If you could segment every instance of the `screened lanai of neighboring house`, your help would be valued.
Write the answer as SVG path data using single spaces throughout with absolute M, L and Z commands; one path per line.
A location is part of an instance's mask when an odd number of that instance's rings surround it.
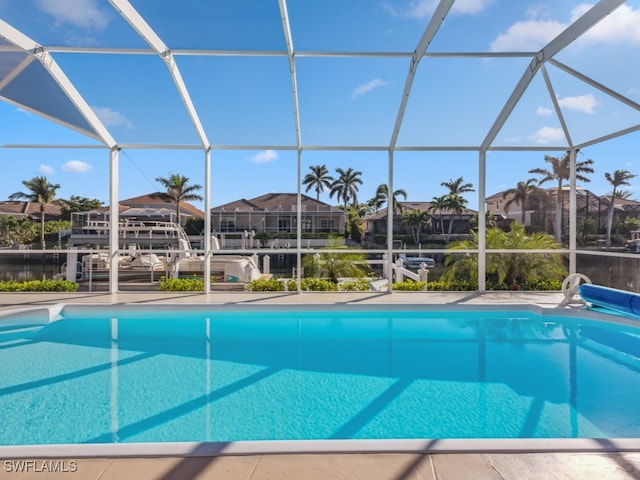
M 37 0 L 6 0 L 0 4 L 0 159 L 3 163 L 0 200 L 21 189 L 23 180 L 42 175 L 60 186 L 59 195 L 101 199 L 110 208 L 109 223 L 119 225 L 118 201 L 158 190 L 157 178 L 179 172 L 201 188 L 195 206 L 204 212 L 203 232 L 214 231 L 212 207 L 277 191 L 297 196 L 285 253 L 271 247 L 255 251 L 245 244 L 230 253 L 287 256 L 300 285 L 303 257 L 318 250 L 304 239 L 303 194 L 342 207 L 365 205 L 381 184 L 390 192 L 404 191 L 407 202 L 431 202 L 447 192 L 445 185 L 461 177 L 472 186 L 462 194 L 464 207 L 477 212 L 477 244 L 455 254 L 477 256 L 477 289 L 485 292 L 487 266 L 494 257 L 514 250 L 486 246 L 486 198 L 534 178 L 550 188 L 557 186 L 540 171 L 551 168 L 546 157 L 568 158 L 568 174 L 561 185 L 564 209 L 551 209 L 543 224 L 549 234 L 557 236 L 568 274 L 593 268 L 610 274 L 599 283 L 612 284 L 619 265 L 636 261 L 633 253 L 581 243 L 580 193 L 585 187 L 602 197 L 616 188 L 632 194 L 640 187 L 637 148 L 640 132 L 640 0 L 605 0 L 581 4 L 568 0 L 524 3 L 505 0 L 322 0 L 230 0 L 169 2 L 162 0 L 80 0 L 70 9 L 66 3 Z M 391 264 L 398 253 L 440 256 L 451 254 L 446 244 L 405 244 L 394 229 L 394 202 L 385 202 L 388 234 L 382 245 L 354 250 Z M 334 180 L 344 173 L 359 173 L 361 181 L 349 197 L 325 184 L 316 190 L 304 181 L 311 168 L 322 164 Z M 110 292 L 118 292 L 118 228 L 109 229 Z M 615 186 L 606 179 L 617 170 L 629 172 L 628 183 Z M 199 248 L 205 256 L 213 252 L 212 237 L 204 234 Z M 212 290 L 208 264 L 204 265 L 205 292 Z M 624 287 L 638 290 L 640 279 L 633 278 Z M 549 255 L 548 249 L 533 249 L 527 255 Z

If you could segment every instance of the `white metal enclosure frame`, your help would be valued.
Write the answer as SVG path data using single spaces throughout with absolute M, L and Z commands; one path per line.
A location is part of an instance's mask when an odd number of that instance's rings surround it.
M 486 196 L 486 153 L 490 151 L 519 150 L 569 151 L 571 160 L 570 199 L 570 226 L 569 249 L 560 252 L 569 254 L 569 272 L 576 272 L 576 152 L 582 148 L 640 130 L 639 124 L 581 144 L 575 144 L 557 100 L 553 85 L 545 67 L 548 63 L 639 112 L 640 105 L 629 98 L 556 60 L 555 56 L 623 4 L 626 0 L 601 0 L 577 19 L 540 50 L 535 52 L 491 53 L 464 52 L 431 54 L 428 49 L 456 0 L 440 0 L 414 51 L 407 53 L 377 52 L 320 52 L 295 50 L 286 0 L 277 0 L 286 52 L 181 50 L 169 48 L 150 25 L 128 0 L 109 0 L 115 12 L 125 20 L 148 46 L 150 50 L 78 47 L 49 47 L 41 45 L 0 19 L 0 64 L 7 73 L 0 80 L 0 99 L 54 121 L 99 141 L 109 152 L 110 172 L 109 189 L 112 227 L 118 223 L 119 152 L 123 149 L 185 149 L 202 151 L 204 163 L 205 231 L 211 231 L 211 154 L 217 150 L 289 150 L 297 152 L 297 234 L 296 251 L 297 265 L 301 266 L 302 246 L 302 221 L 301 194 L 302 160 L 305 151 L 384 151 L 388 153 L 388 188 L 392 193 L 394 182 L 394 153 L 402 151 L 433 151 L 464 150 L 478 153 L 478 204 L 483 210 Z M 303 142 L 303 123 L 300 118 L 299 88 L 297 74 L 297 58 L 372 58 L 399 57 L 409 59 L 409 66 L 389 142 L 384 147 L 372 146 L 309 145 Z M 281 57 L 286 58 L 289 68 L 295 141 L 294 145 L 221 145 L 211 141 L 216 132 L 207 132 L 175 59 L 179 55 Z M 57 52 L 77 52 L 97 54 L 157 55 L 164 63 L 199 141 L 192 145 L 127 143 L 117 142 L 51 56 Z M 403 147 L 397 145 L 417 70 L 421 61 L 431 55 L 440 57 L 487 58 L 511 56 L 531 58 L 524 72 L 480 144 L 462 147 L 446 146 Z M 558 147 L 502 147 L 494 145 L 496 137 L 538 72 L 542 74 L 567 144 Z M 73 116 L 69 111 L 50 112 L 4 93 L 5 87 L 15 82 L 21 73 L 34 61 L 47 73 L 76 112 Z M 486 228 L 485 216 L 478 215 L 479 236 L 478 253 L 478 283 L 480 292 L 485 290 Z M 108 289 L 113 293 L 118 291 L 117 269 L 118 245 L 117 228 L 111 228 L 110 253 L 112 272 Z M 2 148 L 69 148 L 75 146 L 63 145 L 6 144 Z M 393 204 L 387 202 L 387 231 L 393 231 Z M 210 264 L 205 262 L 205 291 L 210 292 Z M 390 262 L 393 254 L 392 235 L 388 235 L 386 252 Z M 205 255 L 211 256 L 211 240 L 206 234 L 204 242 Z M 21 55 L 20 62 L 15 62 L 15 55 Z

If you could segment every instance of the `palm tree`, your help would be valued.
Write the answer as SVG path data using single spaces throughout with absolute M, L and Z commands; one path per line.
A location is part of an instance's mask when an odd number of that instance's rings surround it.
M 516 187 L 507 190 L 503 193 L 502 198 L 511 197 L 504 205 L 504 209 L 508 212 L 508 210 L 512 204 L 517 204 L 521 206 L 521 222 L 524 226 L 530 196 L 537 190 L 537 181 L 535 178 L 531 178 L 524 182 L 522 181 L 517 183 Z
M 489 229 L 490 228 L 494 228 L 498 226 L 498 222 L 497 221 L 496 216 L 487 211 L 485 214 L 485 228 Z M 472 228 L 471 230 L 477 230 L 479 223 L 479 213 L 476 213 L 470 218 L 469 223 Z
M 630 180 L 636 176 L 628 171 L 626 170 L 615 170 L 612 174 L 608 172 L 604 174 L 607 181 L 612 185 L 611 200 L 608 210 L 607 221 L 607 247 L 611 247 L 611 235 L 616 197 L 617 198 L 621 198 L 620 193 L 624 192 L 624 190 L 620 191 L 617 187 L 630 185 Z
M 450 211 L 455 215 L 459 215 L 462 213 L 468 202 L 465 198 L 458 194 L 451 193 L 444 196 L 444 204 L 446 209 Z M 451 237 L 453 224 L 454 222 L 454 215 L 451 215 L 449 223 L 448 233 L 447 238 L 447 242 Z
M 375 213 L 378 211 L 376 199 L 372 198 L 366 202 L 359 204 L 357 209 L 358 215 L 362 218 L 366 217 Z
M 176 204 L 176 220 L 179 225 L 180 222 L 180 203 L 183 201 L 188 201 L 203 200 L 202 196 L 193 192 L 203 189 L 202 186 L 197 184 L 189 185 L 189 178 L 183 175 L 171 173 L 168 178 L 162 177 L 157 177 L 155 180 L 163 185 L 167 189 L 166 193 L 162 194 L 163 196 Z
M 403 212 L 402 217 L 402 222 L 410 227 L 413 238 L 416 244 L 420 243 L 420 237 L 422 230 L 423 226 L 429 225 L 430 221 L 430 217 L 428 213 L 424 212 L 419 209 L 411 210 Z
M 438 220 L 440 224 L 441 230 L 441 234 L 444 235 L 443 211 L 447 206 L 447 202 L 446 195 L 438 197 L 433 197 L 432 201 L 428 209 L 431 212 L 437 214 Z
M 631 197 L 635 194 L 631 191 L 627 190 L 619 190 L 617 191 L 616 192 L 616 198 L 619 199 L 631 199 Z M 612 195 L 612 191 L 606 195 L 610 196 Z
M 377 187 L 375 198 L 376 200 L 376 204 L 380 204 L 380 208 L 388 202 L 389 198 L 389 190 L 387 184 L 382 184 Z M 402 196 L 406 201 L 407 195 L 406 191 L 402 189 L 398 189 L 393 192 L 392 208 L 394 213 L 402 214 L 402 207 L 397 199 L 398 197 Z
M 324 165 L 316 165 L 310 167 L 311 172 L 306 175 L 302 183 L 307 186 L 305 193 L 314 188 L 317 196 L 316 199 L 319 200 L 320 193 L 324 192 L 325 188 L 330 188 L 334 180 L 329 174 L 327 167 Z
M 363 182 L 361 178 L 362 172 L 353 170 L 352 168 L 348 168 L 346 171 L 340 168 L 336 168 L 339 177 L 332 182 L 329 194 L 331 198 L 336 194 L 338 201 L 343 200 L 346 212 L 349 201 L 351 201 L 353 206 L 357 206 L 357 193 L 359 188 L 358 185 L 362 185 Z
M 59 202 L 60 202 L 62 211 L 61 218 L 66 219 L 70 219 L 72 213 L 79 212 L 85 212 L 98 209 L 104 206 L 102 201 L 95 199 L 88 199 L 90 198 L 72 195 L 69 199 L 60 199 Z
M 542 176 L 538 183 L 539 186 L 549 181 L 557 181 L 556 200 L 556 209 L 555 213 L 556 217 L 555 229 L 556 242 L 562 243 L 562 226 L 563 204 L 563 181 L 570 179 L 570 156 L 568 151 L 562 158 L 545 155 L 544 160 L 551 165 L 551 169 L 539 168 L 532 169 L 528 172 Z M 591 174 L 595 172 L 591 166 L 594 162 L 590 159 L 582 161 L 576 163 L 576 179 L 586 183 L 591 180 L 583 174 Z
M 45 176 L 40 177 L 36 176 L 30 180 L 26 180 L 21 183 L 30 191 L 28 193 L 22 192 L 16 192 L 9 196 L 9 200 L 23 199 L 40 205 L 41 228 L 40 235 L 40 241 L 42 250 L 46 248 L 45 241 L 45 213 L 47 205 L 58 203 L 55 199 L 56 190 L 60 188 L 60 184 L 51 184 Z
M 442 182 L 441 185 L 449 189 L 450 194 L 455 194 L 459 195 L 463 193 L 472 192 L 476 191 L 473 188 L 473 184 L 469 183 L 464 183 L 462 175 L 455 180 L 451 179 L 447 182 Z

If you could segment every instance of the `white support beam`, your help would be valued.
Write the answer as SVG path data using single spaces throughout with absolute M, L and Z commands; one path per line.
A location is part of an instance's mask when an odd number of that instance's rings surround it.
M 640 131 L 640 124 L 629 127 L 610 134 L 593 139 L 589 141 L 584 142 L 577 146 L 578 149 L 581 149 L 619 137 L 630 134 L 635 132 Z
M 207 148 L 205 151 L 204 164 L 204 230 L 203 235 L 204 259 L 204 291 L 206 295 L 211 292 L 211 256 L 213 255 L 211 251 L 211 166 L 211 149 Z
M 297 159 L 297 179 L 296 218 L 297 218 L 296 233 L 296 289 L 299 294 L 302 290 L 302 276 L 303 272 L 302 255 L 302 177 L 302 155 L 300 150 L 298 150 Z
M 573 148 L 569 151 L 570 169 L 570 176 L 569 181 L 570 185 L 569 208 L 569 274 L 576 273 L 577 269 L 577 236 L 576 232 L 577 224 L 577 198 L 576 185 L 577 169 L 576 162 L 577 150 Z
M 411 91 L 418 65 L 453 4 L 455 0 L 441 0 L 423 34 L 412 56 L 410 65 L 396 119 L 392 133 L 390 143 L 390 150 L 395 148 Z
M 286 0 L 278 0 L 279 7 L 286 47 L 291 79 L 291 89 L 297 153 L 297 171 L 296 220 L 296 234 L 297 238 L 296 247 L 296 290 L 300 294 L 302 286 L 301 282 L 302 278 L 302 255 L 301 250 L 302 246 L 301 242 L 302 232 L 302 187 L 301 183 L 302 167 L 302 144 L 297 81 L 295 55 Z
M 531 81 L 543 63 L 549 60 L 560 51 L 582 35 L 617 8 L 625 2 L 625 0 L 601 0 L 549 43 L 541 50 L 536 55 L 525 70 L 521 78 L 481 144 L 481 150 L 487 150 L 493 142 L 513 110 L 528 87 Z
M 118 294 L 119 286 L 119 205 L 119 149 L 115 147 L 110 150 L 109 200 L 110 201 L 109 210 L 109 290 L 110 294 Z
M 589 77 L 552 58 L 549 63 L 553 65 L 578 79 L 584 82 L 632 108 L 640 111 L 640 105 L 627 97 L 603 85 Z
M 477 272 L 478 278 L 478 292 L 486 292 L 486 152 L 480 150 L 478 160 L 479 169 L 478 172 L 478 232 L 478 268 Z
M 387 293 L 392 293 L 393 289 L 393 273 L 394 271 L 392 265 L 394 263 L 393 252 L 393 199 L 394 155 L 394 151 L 389 148 L 388 157 L 387 203 L 387 262 L 384 267 L 387 274 L 387 278 L 388 282 L 387 287 Z
M 120 14 L 136 31 L 149 45 L 165 63 L 168 69 L 185 108 L 197 133 L 204 148 L 209 148 L 210 144 L 198 115 L 171 51 L 162 41 L 152 28 L 148 25 L 144 19 L 127 0 L 109 0 L 112 5 Z
M 572 148 L 573 144 L 570 133 L 565 120 L 556 95 L 552 84 L 544 65 L 542 65 L 541 70 L 546 85 L 556 114 L 561 125 L 566 141 L 570 148 Z
M 86 135 L 88 134 L 104 143 L 109 148 L 116 147 L 116 142 L 96 115 L 48 51 L 36 42 L 4 21 L 0 18 L 0 37 L 39 61 L 77 110 L 87 122 L 94 132 L 89 132 L 54 117 L 46 117 L 60 124 Z
M 279 6 L 286 45 L 291 78 L 293 110 L 296 135 L 296 144 L 299 152 L 301 148 L 301 131 L 299 113 L 299 106 L 297 82 L 295 55 L 287 9 L 286 0 L 279 0 Z
M 25 58 L 14 68 L 12 70 L 9 74 L 6 74 L 0 83 L 0 90 L 6 87 L 10 83 L 23 71 L 27 68 L 29 64 L 34 61 L 34 57 L 30 55 L 25 55 Z

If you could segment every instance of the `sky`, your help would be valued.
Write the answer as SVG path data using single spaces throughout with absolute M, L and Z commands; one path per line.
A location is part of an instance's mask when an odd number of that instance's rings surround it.
M 410 60 L 438 2 L 431 0 L 290 0 L 286 2 L 295 59 L 295 71 L 302 151 L 300 173 L 297 168 L 296 136 L 292 80 L 277 0 L 180 1 L 134 0 L 130 2 L 171 51 L 211 145 L 211 207 L 272 192 L 296 192 L 298 175 L 304 177 L 311 166 L 325 164 L 332 175 L 338 167 L 363 172 L 358 201 L 366 202 L 388 178 L 389 148 L 410 66 Z M 150 47 L 106 0 L 0 0 L 0 18 L 39 44 L 52 49 L 51 56 L 120 147 L 119 198 L 124 199 L 163 189 L 156 179 L 178 173 L 203 186 L 205 158 L 200 141 L 164 62 L 157 56 L 143 52 Z M 559 107 L 574 145 L 640 125 L 640 113 L 633 104 L 640 101 L 640 0 L 630 0 L 555 57 L 561 66 L 546 62 L 547 80 L 539 70 L 492 143 L 492 147 L 535 147 L 536 151 L 491 151 L 487 153 L 486 196 L 514 187 L 517 182 L 537 177 L 528 170 L 547 166 L 544 155 L 561 156 L 568 143 L 553 104 Z M 431 56 L 423 58 L 418 66 L 395 145 L 406 150 L 393 153 L 393 187 L 407 192 L 407 201 L 428 201 L 447 192 L 441 183 L 461 177 L 479 187 L 479 152 L 464 149 L 481 145 L 532 57 Z M 1 165 L 0 200 L 25 189 L 21 181 L 44 175 L 52 184 L 59 184 L 58 197 L 80 196 L 109 202 L 109 152 L 100 142 L 7 101 L 0 102 L 0 146 Z M 574 0 L 535 2 L 504 0 L 457 0 L 429 46 L 427 53 L 494 52 L 537 52 L 592 5 Z M 591 182 L 580 185 L 602 195 L 612 191 L 603 174 L 623 169 L 638 175 L 627 188 L 640 201 L 639 131 L 580 149 L 578 161 L 594 160 Z M 20 81 L 20 90 L 39 106 L 65 108 L 66 100 L 49 87 L 51 80 L 36 72 Z M 631 101 L 625 103 L 565 71 L 562 64 Z M 0 58 L 0 99 L 5 101 L 2 78 L 8 73 L 5 53 Z M 412 147 L 458 147 L 461 151 L 416 151 Z M 478 193 L 466 194 L 470 208 L 478 209 Z M 324 192 L 319 199 L 331 204 L 341 203 Z M 227 55 L 196 55 L 200 51 L 225 51 Z M 117 53 L 98 53 L 105 48 L 120 49 Z M 358 57 L 348 52 L 369 52 Z

